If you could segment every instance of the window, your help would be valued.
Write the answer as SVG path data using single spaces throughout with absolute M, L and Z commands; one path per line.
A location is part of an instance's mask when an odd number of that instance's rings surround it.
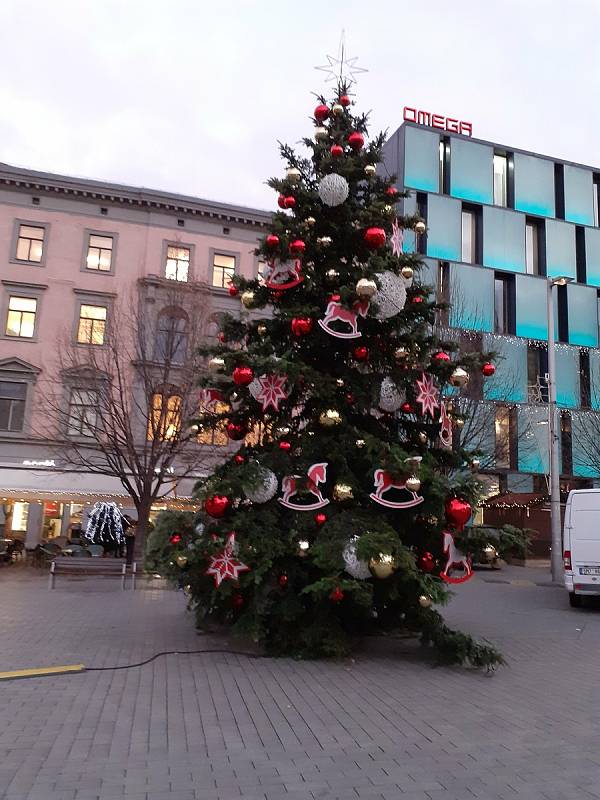
M 594 176 L 593 185 L 593 212 L 594 224 L 596 227 L 600 226 L 600 213 L 599 208 L 600 204 L 599 200 L 600 196 L 600 176 Z
M 462 210 L 462 244 L 461 261 L 464 263 L 476 264 L 477 256 L 477 221 L 475 212 L 471 210 Z
M 182 397 L 176 394 L 169 394 L 162 392 L 155 392 L 152 397 L 152 403 L 147 436 L 148 440 L 158 439 L 161 441 L 170 441 L 175 439 L 179 433 L 181 426 L 181 415 Z
M 571 417 L 569 413 L 564 412 L 560 414 L 560 435 L 562 463 L 561 468 L 562 474 L 571 475 L 573 471 L 572 444 L 572 428 Z
M 511 413 L 508 408 L 501 406 L 497 406 L 495 412 L 495 446 L 496 468 L 509 469 L 511 465 Z
M 493 196 L 495 205 L 507 207 L 507 178 L 508 170 L 507 157 L 504 155 L 495 155 L 493 157 Z
M 185 362 L 187 349 L 187 317 L 181 309 L 172 308 L 163 310 L 159 316 L 156 346 L 156 360 L 180 364 Z
M 212 285 L 219 288 L 227 288 L 235 273 L 235 266 L 236 264 L 234 256 L 226 255 L 215 253 L 213 257 L 213 268 Z
M 176 245 L 168 245 L 165 271 L 166 279 L 175 280 L 183 282 L 187 282 L 189 277 L 189 270 L 191 253 L 190 248 Z
M 81 344 L 102 345 L 105 341 L 107 311 L 106 307 L 82 304 L 80 307 L 80 313 L 77 336 L 77 342 Z
M 582 408 L 590 408 L 591 404 L 591 384 L 590 361 L 589 352 L 585 352 L 581 349 L 579 353 L 580 365 L 580 404 Z
M 10 296 L 9 301 L 6 334 L 8 336 L 24 338 L 33 338 L 35 329 L 37 306 L 37 300 L 33 298 L 14 296 Z
M 527 352 L 527 372 L 528 394 L 528 402 L 532 404 L 546 403 L 548 400 L 548 387 L 545 377 L 547 370 L 547 352 L 533 346 L 529 346 Z
M 0 381 L 0 431 L 20 431 L 23 429 L 27 384 L 23 382 L 18 382 Z
M 531 221 L 526 221 L 526 269 L 528 275 L 540 275 L 539 242 L 539 231 L 538 224 Z
M 86 258 L 86 269 L 107 272 L 111 271 L 113 250 L 113 236 L 104 236 L 96 234 L 90 234 L 89 236 L 87 253 Z
M 439 190 L 440 194 L 449 194 L 449 174 L 450 152 L 450 141 L 448 137 L 444 137 L 440 139 L 439 146 Z
M 98 396 L 97 392 L 80 389 L 73 389 L 70 396 L 69 407 L 68 436 L 94 437 L 96 433 L 97 423 Z
M 201 405 L 199 413 L 206 414 L 210 413 L 215 415 L 214 425 L 211 428 L 208 423 L 204 429 L 198 434 L 197 441 L 201 444 L 215 446 L 226 446 L 229 441 L 226 431 L 226 420 L 222 419 L 216 422 L 216 417 L 227 413 L 231 409 L 227 403 L 221 401 L 217 401 L 209 405 Z
M 260 284 L 264 284 L 265 280 L 264 273 L 265 269 L 267 266 L 267 262 L 261 259 L 257 263 L 257 277 Z
M 43 251 L 45 228 L 24 224 L 19 224 L 18 234 L 16 248 L 16 260 L 25 261 L 36 263 L 41 263 L 43 258 Z

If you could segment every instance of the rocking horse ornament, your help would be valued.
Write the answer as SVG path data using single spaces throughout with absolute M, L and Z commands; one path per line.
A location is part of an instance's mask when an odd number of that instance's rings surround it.
M 473 574 L 470 558 L 463 553 L 455 546 L 454 535 L 451 531 L 445 530 L 442 533 L 443 552 L 446 557 L 446 561 L 444 569 L 440 573 L 440 578 L 450 584 L 457 584 L 465 582 L 471 578 Z M 455 567 L 462 568 L 458 575 L 451 574 Z
M 300 258 L 292 261 L 287 261 L 271 262 L 266 270 L 263 274 L 266 287 L 272 290 L 281 291 L 290 289 L 299 285 L 304 279 L 302 272 L 302 266 Z
M 452 423 L 447 411 L 446 403 L 442 402 L 440 404 L 440 428 L 439 435 L 440 441 L 443 447 L 448 448 L 452 448 Z
M 279 498 L 279 502 L 285 507 L 297 511 L 312 511 L 321 508 L 329 503 L 328 499 L 324 498 L 318 486 L 327 480 L 327 462 L 315 463 L 307 469 L 307 481 L 302 481 L 302 476 L 296 475 L 283 477 L 282 483 L 283 497 Z M 308 503 L 299 502 L 296 498 L 299 491 L 313 496 L 314 500 Z
M 354 311 L 346 308 L 338 301 L 331 300 L 327 306 L 324 318 L 319 320 L 318 323 L 322 329 L 332 336 L 344 339 L 352 339 L 361 337 L 361 333 L 358 330 L 358 316 L 366 317 L 369 306 L 368 301 L 354 304 Z M 341 332 L 331 327 L 332 324 L 337 322 L 349 326 L 349 330 Z
M 392 475 L 381 468 L 374 471 L 374 477 L 375 491 L 369 495 L 371 499 L 381 505 L 393 509 L 404 509 L 413 507 L 423 502 L 424 498 L 416 493 L 407 489 L 404 481 L 402 480 L 398 483 L 394 482 Z M 383 496 L 390 491 L 402 491 L 406 493 L 410 496 L 410 500 L 389 500 Z

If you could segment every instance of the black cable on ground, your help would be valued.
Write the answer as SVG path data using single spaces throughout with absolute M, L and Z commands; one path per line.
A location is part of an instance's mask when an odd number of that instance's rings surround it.
M 203 649 L 205 650 L 183 651 L 178 650 L 168 651 L 162 651 L 140 662 L 125 665 L 101 667 L 85 667 L 85 671 L 103 671 L 128 669 L 143 666 L 152 662 L 160 657 L 168 655 L 187 655 L 210 654 L 224 654 L 242 656 L 253 659 L 267 658 L 267 656 L 260 654 L 241 651 L 217 649 Z

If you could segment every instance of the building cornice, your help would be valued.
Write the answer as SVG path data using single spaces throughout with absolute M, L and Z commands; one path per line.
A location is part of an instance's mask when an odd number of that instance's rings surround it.
M 95 201 L 114 205 L 133 206 L 146 210 L 161 210 L 176 214 L 201 217 L 228 223 L 248 225 L 263 228 L 269 224 L 272 214 L 267 211 L 205 200 L 198 198 L 150 189 L 134 187 L 31 170 L 0 163 L 0 184 L 20 190 L 68 195 L 85 201 Z

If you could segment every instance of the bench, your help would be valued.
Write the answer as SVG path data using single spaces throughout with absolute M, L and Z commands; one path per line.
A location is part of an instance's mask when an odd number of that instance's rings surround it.
M 127 570 L 129 565 L 131 572 L 131 589 L 135 589 L 136 583 L 136 562 L 127 565 L 123 559 L 105 558 L 95 558 L 70 556 L 56 557 L 50 564 L 49 589 L 55 589 L 56 575 L 82 575 L 116 577 L 121 577 L 121 590 L 125 589 Z

